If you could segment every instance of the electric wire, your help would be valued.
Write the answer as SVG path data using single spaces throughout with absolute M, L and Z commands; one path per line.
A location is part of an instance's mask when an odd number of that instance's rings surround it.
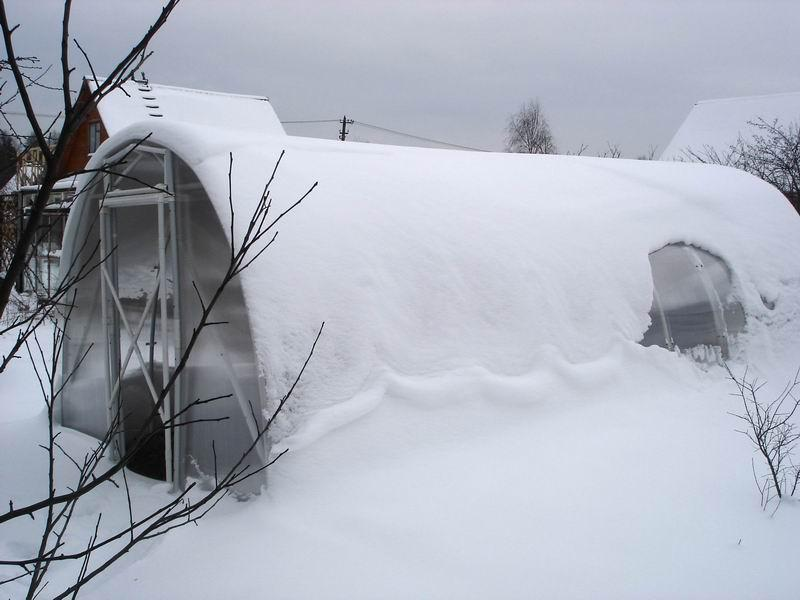
M 39 117 L 46 117 L 50 118 L 63 117 L 62 113 L 37 113 L 36 116 Z M 17 116 L 23 116 L 27 117 L 27 113 L 19 111 L 4 111 L 4 114 L 8 115 Z
M 353 120 L 353 123 L 369 128 L 401 136 L 412 139 L 438 144 L 455 148 L 474 151 L 487 152 L 489 150 L 462 145 L 408 133 L 385 127 L 356 120 Z M 340 119 L 311 119 L 307 120 L 291 120 L 281 121 L 282 124 L 313 124 L 336 123 L 341 123 Z M 16 112 L 8 112 L 5 114 L 25 116 L 25 113 Z M 10 134 L 4 132 L 0 134 L 4 137 L 16 137 Z M 58 115 L 42 114 L 43 117 L 54 117 Z
M 468 150 L 475 151 L 488 152 L 487 150 L 443 141 L 407 133 L 392 129 L 356 120 L 354 120 L 354 123 L 370 128 L 403 136 L 414 139 L 453 147 Z
M 353 123 L 365 127 L 402 136 L 408 138 L 451 147 L 465 150 L 485 152 L 490 152 L 487 150 L 453 143 L 408 133 L 385 127 L 356 120 L 353 120 Z M 317 120 L 293 120 L 281 121 L 282 124 L 296 124 L 319 123 L 341 123 L 341 119 L 321 119 Z
M 283 124 L 295 124 L 316 123 L 334 123 L 334 122 L 338 123 L 341 121 L 338 119 L 325 119 L 323 120 L 295 120 L 279 121 Z

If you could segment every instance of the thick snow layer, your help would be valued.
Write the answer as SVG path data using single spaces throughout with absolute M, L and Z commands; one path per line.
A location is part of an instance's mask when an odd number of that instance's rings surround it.
M 721 156 L 741 136 L 746 140 L 758 131 L 747 122 L 763 119 L 769 123 L 776 119 L 784 126 L 800 122 L 800 92 L 699 101 L 695 104 L 687 117 L 661 155 L 661 160 L 674 160 L 687 159 L 687 149 L 703 155 L 708 148 L 716 150 Z
M 719 256 L 733 268 L 738 292 L 756 334 L 762 322 L 795 309 L 794 299 L 786 297 L 786 285 L 800 276 L 799 216 L 776 190 L 749 175 L 727 168 L 677 163 L 481 153 L 407 148 L 284 137 L 251 136 L 202 128 L 144 123 L 121 132 L 116 141 L 152 134 L 151 140 L 171 147 L 195 170 L 228 230 L 228 153 L 233 153 L 233 198 L 236 211 L 235 235 L 239 237 L 281 150 L 287 150 L 273 189 L 274 215 L 300 197 L 315 180 L 321 184 L 302 205 L 281 223 L 278 243 L 242 277 L 256 346 L 273 400 L 280 397 L 301 365 L 320 322 L 326 321 L 326 332 L 292 405 L 276 432 L 278 438 L 294 433 L 293 444 L 301 444 L 369 409 L 387 379 L 397 375 L 432 376 L 468 368 L 502 376 L 524 375 L 542 363 L 542 356 L 553 355 L 571 364 L 599 359 L 618 342 L 637 343 L 649 325 L 652 285 L 648 253 L 672 241 L 692 243 Z M 767 310 L 761 298 L 777 302 L 775 311 Z
M 760 509 L 751 471 L 751 450 L 730 413 L 738 408 L 722 369 L 701 370 L 688 359 L 663 350 L 619 343 L 598 360 L 572 365 L 553 355 L 525 376 L 501 376 L 475 370 L 455 371 L 446 376 L 395 376 L 387 383 L 374 410 L 301 449 L 292 451 L 272 468 L 267 492 L 245 503 L 226 501 L 200 523 L 139 547 L 85 590 L 85 598 L 354 598 L 784 598 L 796 596 L 796 545 L 800 529 L 800 504 L 786 501 L 772 517 Z M 32 498 L 46 489 L 41 451 L 35 447 L 46 431 L 42 416 L 0 425 L 0 500 Z M 71 543 L 78 547 L 89 538 L 99 512 L 108 531 L 127 522 L 125 492 L 109 486 L 88 499 L 76 516 Z M 16 556 L 35 548 L 37 525 L 26 519 L 0 538 L 0 556 Z M 169 498 L 166 486 L 131 474 L 135 513 L 141 514 Z M 772 380 L 763 393 L 769 397 L 790 373 L 791 357 L 783 356 L 765 372 Z M 74 452 L 90 445 L 87 437 L 65 429 L 60 441 Z M 71 572 L 63 564 L 54 568 L 49 591 L 70 582 Z M 34 397 L 15 397 L 11 403 L 38 402 Z M 20 587 L 2 590 L 12 598 L 22 594 Z M 71 476 L 65 464 L 61 479 L 67 485 Z
M 226 129 L 254 131 L 264 134 L 283 134 L 284 130 L 268 99 L 260 96 L 241 95 L 171 86 L 135 81 L 128 81 L 103 98 L 97 106 L 109 137 L 127 126 L 140 121 L 168 120 L 174 122 L 216 126 Z M 93 91 L 96 86 L 91 77 L 86 80 Z
M 0 423 L 7 424 L 24 421 L 44 412 L 44 404 L 39 401 L 41 397 L 41 389 L 35 373 L 30 363 L 28 351 L 24 345 L 4 373 L 0 374 L 0 397 L 4 399 L 0 408 Z M 0 356 L 4 357 L 9 354 L 16 337 L 10 334 L 0 337 Z M 44 346 L 45 352 L 49 351 L 50 336 L 46 334 L 38 337 Z M 38 353 L 37 349 L 33 340 L 31 340 L 31 352 Z M 2 323 L 3 327 L 10 325 L 11 320 L 6 320 Z
M 723 258 L 733 269 L 736 288 L 748 314 L 748 331 L 736 344 L 732 367 L 739 373 L 746 365 L 771 382 L 761 393 L 770 398 L 795 371 L 800 327 L 799 219 L 778 192 L 746 174 L 722 167 L 565 157 L 491 155 L 252 136 L 164 124 L 153 130 L 153 140 L 173 148 L 196 171 L 226 226 L 228 151 L 234 154 L 235 237 L 241 233 L 281 148 L 287 151 L 274 188 L 276 215 L 319 179 L 319 188 L 282 225 L 277 243 L 243 278 L 257 348 L 272 394 L 283 391 L 302 363 L 321 320 L 326 332 L 281 426 L 275 448 L 291 451 L 272 468 L 266 492 L 244 504 L 228 500 L 200 523 L 138 548 L 85 590 L 88 598 L 410 598 L 720 598 L 785 597 L 796 594 L 796 548 L 800 525 L 800 505 L 785 501 L 773 517 L 761 510 L 751 471 L 752 450 L 729 412 L 739 410 L 723 369 L 637 342 L 647 327 L 652 290 L 648 253 L 670 242 L 692 242 Z M 0 506 L 10 496 L 31 498 L 46 487 L 37 446 L 45 430 L 43 418 L 27 407 L 30 417 L 0 426 Z M 74 545 L 85 544 L 101 511 L 107 529 L 128 519 L 124 493 L 109 486 L 88 499 L 75 522 Z M 133 501 L 137 515 L 169 498 L 166 486 L 133 476 Z M 26 521 L 0 542 L 0 555 L 20 556 L 35 545 L 36 524 Z M 90 439 L 65 429 L 62 440 L 74 450 L 90 446 Z M 52 590 L 70 579 L 67 565 L 54 569 Z M 152 130 L 148 123 L 120 133 L 133 139 Z M 69 485 L 68 465 L 63 466 L 62 485 Z

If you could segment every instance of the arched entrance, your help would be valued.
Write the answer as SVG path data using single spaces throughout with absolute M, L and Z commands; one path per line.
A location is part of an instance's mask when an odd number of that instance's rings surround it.
M 175 199 L 173 193 L 171 155 L 160 148 L 140 148 L 137 157 L 138 170 L 154 174 L 161 170 L 161 181 L 139 182 L 148 184 L 129 188 L 125 175 L 109 182 L 100 210 L 101 288 L 103 321 L 106 325 L 109 421 L 118 432 L 113 447 L 118 456 L 138 446 L 129 465 L 130 469 L 150 477 L 173 481 L 176 475 L 174 463 L 175 429 L 162 427 L 175 415 L 177 386 L 161 400 L 180 355 L 179 293 Z
M 213 326 L 205 327 L 198 338 L 192 337 L 203 314 L 203 299 L 214 296 L 229 266 L 230 242 L 218 210 L 192 169 L 169 149 L 139 140 L 117 146 L 118 151 L 104 157 L 107 172 L 102 182 L 93 181 L 71 213 L 62 261 L 74 272 L 88 265 L 77 286 L 63 353 L 62 371 L 65 383 L 61 407 L 61 423 L 102 439 L 112 430 L 115 458 L 136 447 L 130 467 L 145 475 L 173 482 L 176 488 L 183 487 L 186 475 L 203 481 L 240 463 L 264 422 L 265 386 L 260 372 L 241 281 L 237 277 L 227 283 L 214 305 Z M 244 465 L 258 474 L 239 486 L 242 492 L 257 491 L 265 479 L 260 469 L 269 453 L 268 441 L 261 436 Z M 160 399 L 192 339 L 193 348 L 169 393 Z

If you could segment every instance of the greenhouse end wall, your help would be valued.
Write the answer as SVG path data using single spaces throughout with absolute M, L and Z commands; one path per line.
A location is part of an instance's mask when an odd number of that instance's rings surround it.
M 75 303 L 67 324 L 62 360 L 62 379 L 65 383 L 60 405 L 61 423 L 99 438 L 105 437 L 115 411 L 120 411 L 125 429 L 125 417 L 151 413 L 154 401 L 144 385 L 133 385 L 132 378 L 140 378 L 148 368 L 157 394 L 162 390 L 158 352 L 153 352 L 154 335 L 139 334 L 138 349 L 147 364 L 141 365 L 135 355 L 125 366 L 126 347 L 136 336 L 127 335 L 122 320 L 145 322 L 144 307 L 159 305 L 158 285 L 153 292 L 140 277 L 161 267 L 153 265 L 158 248 L 151 248 L 152 227 L 140 218 L 148 208 L 126 208 L 125 214 L 110 201 L 110 194 L 134 195 L 139 191 L 131 181 L 147 182 L 148 186 L 173 185 L 174 193 L 167 214 L 172 221 L 177 244 L 167 240 L 174 252 L 172 267 L 163 266 L 168 282 L 165 298 L 168 319 L 162 323 L 153 307 L 152 326 L 176 333 L 174 347 L 164 353 L 171 374 L 202 316 L 203 307 L 198 296 L 211 299 L 229 267 L 230 246 L 215 209 L 190 167 L 163 148 L 153 153 L 137 151 L 125 161 L 134 165 L 125 176 L 96 181 L 74 207 L 62 264 L 93 267 L 75 286 Z M 211 319 L 218 324 L 204 328 L 195 343 L 175 390 L 171 412 L 175 414 L 194 401 L 220 397 L 215 401 L 193 405 L 179 419 L 193 423 L 172 430 L 166 446 L 173 444 L 174 475 L 181 485 L 185 477 L 212 478 L 215 471 L 223 473 L 238 463 L 263 426 L 264 387 L 253 346 L 249 320 L 240 283 L 236 278 L 229 283 L 214 307 Z M 265 464 L 269 446 L 265 438 L 239 466 L 255 470 Z M 112 276 L 119 315 L 103 287 L 104 270 Z M 239 487 L 241 492 L 258 491 L 264 476 L 250 478 Z M 121 371 L 119 394 L 109 393 L 109 387 Z M 101 242 L 104 214 L 110 216 L 111 227 Z M 108 255 L 102 260 L 102 247 L 109 247 Z M 158 177 L 159 167 L 164 174 L 163 181 Z

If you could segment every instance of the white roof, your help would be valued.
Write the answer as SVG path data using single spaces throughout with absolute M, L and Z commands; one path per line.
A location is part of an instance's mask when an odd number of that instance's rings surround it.
M 6 195 L 16 193 L 20 191 L 27 192 L 37 191 L 40 186 L 38 185 L 34 185 L 18 186 L 18 176 L 15 174 L 4 186 L 0 192 L 0 195 Z M 54 192 L 58 192 L 71 190 L 75 188 L 76 176 L 73 175 L 59 180 L 53 185 L 52 190 Z
M 275 216 L 319 180 L 318 188 L 282 222 L 277 243 L 241 277 L 254 339 L 271 398 L 278 398 L 301 365 L 320 322 L 326 321 L 325 333 L 279 430 L 309 439 L 370 409 L 397 376 L 499 377 L 558 367 L 561 361 L 584 364 L 621 351 L 627 360 L 648 359 L 637 342 L 648 328 L 653 289 L 648 253 L 674 241 L 695 244 L 723 258 L 734 272 L 738 294 L 750 318 L 750 332 L 762 331 L 761 321 L 781 319 L 761 301 L 776 302 L 775 312 L 795 310 L 796 302 L 787 282 L 800 280 L 800 218 L 777 190 L 748 174 L 730 168 L 687 163 L 435 150 L 261 135 L 150 120 L 126 129 L 104 144 L 93 161 L 122 144 L 152 133 L 150 140 L 174 150 L 197 174 L 227 231 L 229 226 L 228 183 L 229 151 L 234 155 L 233 200 L 236 212 L 235 235 L 240 237 L 281 149 L 287 151 L 273 187 Z
M 709 148 L 714 148 L 720 154 L 726 151 L 741 136 L 746 139 L 754 134 L 754 129 L 748 122 L 763 119 L 769 123 L 776 119 L 785 126 L 800 121 L 800 92 L 788 93 L 698 101 L 692 108 L 689 114 L 661 155 L 661 160 L 689 160 L 688 149 L 701 154 Z
M 128 81 L 101 100 L 97 106 L 109 137 L 125 127 L 139 121 L 159 121 L 164 120 L 202 125 L 211 125 L 227 129 L 237 129 L 259 132 L 265 134 L 283 134 L 284 130 L 267 97 L 224 93 L 170 86 L 138 81 Z M 96 89 L 96 84 L 92 78 L 86 78 L 90 89 Z
M 66 191 L 75 189 L 75 185 L 77 177 L 78 176 L 74 175 L 56 181 L 52 188 L 52 192 Z M 41 187 L 38 185 L 32 185 L 28 186 L 22 186 L 19 190 L 28 192 L 31 191 L 36 191 Z
M 19 185 L 19 179 L 15 173 L 6 183 L 0 192 L 0 196 L 11 194 L 15 194 L 18 192 L 34 192 L 39 189 L 39 185 Z M 53 184 L 53 192 L 62 192 L 75 189 L 75 180 L 77 176 L 73 176 L 60 179 Z

